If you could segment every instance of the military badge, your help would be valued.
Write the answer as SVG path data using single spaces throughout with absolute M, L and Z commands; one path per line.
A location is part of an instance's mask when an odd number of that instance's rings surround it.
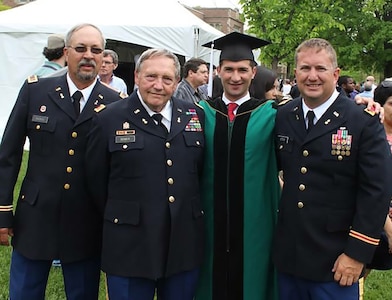
M 32 83 L 38 82 L 38 76 L 36 75 L 32 75 L 28 77 L 27 80 L 27 81 L 29 84 Z
M 192 116 L 189 122 L 188 123 L 185 127 L 185 131 L 203 131 L 201 125 L 201 124 L 195 109 L 189 109 L 186 113 L 186 115 L 190 115 Z
M 124 122 L 123 125 L 123 129 L 129 129 L 130 127 L 130 126 L 129 122 Z
M 95 108 L 94 107 L 94 111 L 98 113 L 99 112 L 106 108 L 107 107 L 103 104 L 101 104 Z
M 45 112 L 46 112 L 47 107 L 44 105 L 43 104 L 40 108 L 40 112 L 44 113 Z
M 335 156 L 335 155 L 338 156 L 338 159 L 341 160 L 343 159 L 343 156 L 350 156 L 351 154 L 352 139 L 352 135 L 349 135 L 347 130 L 346 127 L 340 127 L 336 134 L 332 134 L 332 147 L 331 154 Z

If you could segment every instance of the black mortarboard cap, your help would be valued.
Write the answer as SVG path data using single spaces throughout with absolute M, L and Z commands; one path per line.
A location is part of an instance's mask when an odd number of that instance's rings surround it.
M 254 57 L 252 49 L 256 49 L 266 45 L 270 44 L 270 42 L 248 35 L 243 34 L 238 32 L 233 32 L 228 34 L 213 41 L 207 43 L 201 46 L 207 47 L 211 47 L 212 43 L 214 43 L 214 49 L 221 50 L 220 61 L 225 60 L 235 61 L 246 60 L 250 60 L 254 61 Z

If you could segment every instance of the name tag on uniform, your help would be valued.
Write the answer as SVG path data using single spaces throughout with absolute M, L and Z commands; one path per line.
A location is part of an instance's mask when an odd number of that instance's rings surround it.
M 43 123 L 47 124 L 48 122 L 49 117 L 48 116 L 34 115 L 32 117 L 32 121 L 38 123 Z
M 289 137 L 287 136 L 281 135 L 277 135 L 279 141 L 287 144 L 288 142 L 289 144 Z
M 120 144 L 127 143 L 135 142 L 135 135 L 128 135 L 126 136 L 116 136 L 115 139 L 115 143 L 117 144 L 122 143 Z

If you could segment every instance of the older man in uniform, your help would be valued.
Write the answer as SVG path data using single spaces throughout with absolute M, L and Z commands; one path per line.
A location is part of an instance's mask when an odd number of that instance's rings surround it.
M 87 154 L 88 160 L 86 165 L 91 191 L 104 216 L 102 268 L 107 274 L 109 299 L 153 299 L 157 289 L 158 299 L 169 300 L 192 300 L 202 259 L 204 237 L 203 232 L 203 212 L 201 208 L 199 178 L 201 173 L 204 145 L 203 121 L 204 117 L 203 111 L 194 104 L 172 97 L 180 77 L 180 65 L 177 57 L 172 53 L 163 49 L 149 49 L 141 55 L 136 65 L 135 80 L 138 88 L 129 98 L 109 106 L 96 115 L 88 142 Z
M 64 76 L 39 79 L 35 76 L 29 77 L 21 89 L 5 130 L 0 150 L 0 244 L 9 245 L 8 236 L 13 236 L 12 243 L 13 249 L 10 276 L 10 298 L 14 300 L 45 299 L 45 290 L 52 259 L 61 259 L 67 299 L 97 300 L 100 272 L 99 256 L 101 245 L 102 218 L 88 195 L 85 184 L 84 165 L 86 138 L 94 111 L 102 109 L 105 104 L 121 99 L 118 93 L 100 83 L 97 79 L 97 74 L 102 62 L 102 52 L 105 46 L 105 41 L 100 30 L 96 26 L 89 24 L 81 24 L 72 28 L 67 35 L 65 53 L 68 65 L 68 73 Z M 28 165 L 19 196 L 15 216 L 13 216 L 13 192 L 21 164 L 24 144 L 27 136 L 30 142 Z

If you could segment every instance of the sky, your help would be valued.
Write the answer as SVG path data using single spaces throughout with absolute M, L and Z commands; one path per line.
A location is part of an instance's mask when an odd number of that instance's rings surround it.
M 177 1 L 188 6 L 195 7 L 193 6 L 208 7 L 219 7 L 240 8 L 240 5 L 239 5 L 237 0 L 179 0 Z

